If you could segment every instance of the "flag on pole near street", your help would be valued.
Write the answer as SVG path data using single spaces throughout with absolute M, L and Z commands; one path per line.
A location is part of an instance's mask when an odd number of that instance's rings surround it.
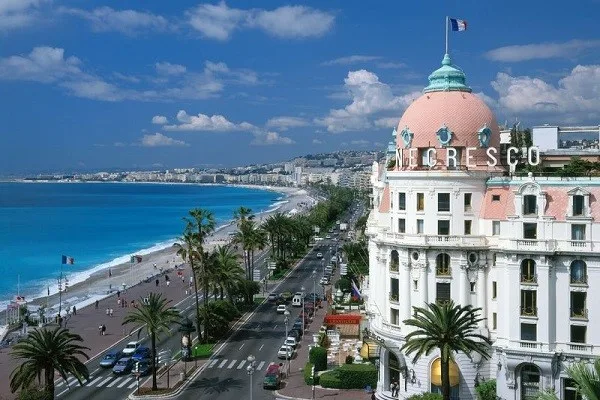
M 69 256 L 62 255 L 61 259 L 62 263 L 63 264 L 67 264 L 71 265 L 74 264 L 74 258 Z
M 353 296 L 358 298 L 361 299 L 362 297 L 362 296 L 359 289 L 354 280 L 351 281 L 352 294 Z
M 467 21 L 465 20 L 449 18 L 452 31 L 465 31 L 467 28 Z

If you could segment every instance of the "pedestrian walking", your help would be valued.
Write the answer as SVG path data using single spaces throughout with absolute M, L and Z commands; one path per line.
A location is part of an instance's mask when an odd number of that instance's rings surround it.
M 110 309 L 108 308 L 106 308 L 106 316 L 109 316 L 110 314 Z
M 397 386 L 396 382 L 394 381 L 392 381 L 392 383 L 390 385 L 391 396 L 394 397 L 396 392 Z
M 77 306 L 73 306 L 73 309 L 72 314 L 75 315 L 76 315 L 77 312 L 76 307 Z
M 102 331 L 102 335 L 104 336 L 106 331 L 106 327 L 103 323 L 102 325 L 101 330 Z
M 375 396 L 376 391 L 374 389 L 371 396 L 371 400 L 377 400 L 376 395 Z
M 114 309 L 110 308 L 109 313 L 110 317 L 114 316 L 113 315 L 113 310 Z
M 156 287 L 158 287 L 160 282 L 159 279 L 156 279 L 155 283 L 156 285 Z
M 155 262 L 153 265 L 154 269 L 157 269 L 157 265 Z
M 170 286 L 170 282 L 168 279 L 166 283 L 167 287 Z
M 120 298 L 120 290 L 118 290 L 117 293 L 117 297 Z
M 101 323 L 98 328 L 99 330 L 99 335 L 103 335 L 103 326 Z
M 95 302 L 95 309 L 97 310 L 99 307 L 99 302 L 97 299 Z

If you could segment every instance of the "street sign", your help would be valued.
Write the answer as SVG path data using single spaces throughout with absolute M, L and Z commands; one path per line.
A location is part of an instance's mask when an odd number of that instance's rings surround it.
M 253 273 L 253 281 L 261 281 L 262 277 L 261 276 L 261 270 L 259 269 L 255 269 Z
M 277 265 L 276 262 L 269 262 L 268 265 L 268 269 L 271 270 L 275 270 Z
M 161 351 L 158 354 L 158 363 L 168 365 L 171 361 L 172 353 L 173 352 L 169 349 Z
M 341 264 L 340 265 L 340 275 L 344 276 L 347 275 L 347 264 L 343 263 Z

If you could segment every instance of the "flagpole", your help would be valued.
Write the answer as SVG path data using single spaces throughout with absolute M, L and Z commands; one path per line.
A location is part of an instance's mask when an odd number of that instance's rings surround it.
M 445 54 L 448 54 L 448 26 L 449 20 L 448 16 L 446 16 L 446 20 L 445 36 Z
M 58 315 L 60 319 L 62 308 L 62 279 L 63 273 L 62 262 L 61 265 L 59 281 L 58 289 L 59 291 L 59 310 Z

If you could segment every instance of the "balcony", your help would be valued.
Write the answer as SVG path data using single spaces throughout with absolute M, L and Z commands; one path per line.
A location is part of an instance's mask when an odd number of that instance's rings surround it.
M 399 304 L 399 296 L 398 294 L 390 293 L 389 296 L 390 303 L 397 304 Z
M 395 273 L 399 272 L 399 264 L 397 263 L 391 262 L 389 268 L 390 272 L 395 272 Z
M 381 238 L 394 244 L 401 244 L 415 246 L 458 247 L 487 247 L 487 241 L 485 236 L 479 236 L 441 235 L 408 234 L 398 233 L 381 232 Z
M 520 278 L 520 282 L 523 284 L 537 284 L 537 274 L 522 274 Z
M 519 346 L 522 348 L 532 349 L 536 349 L 541 350 L 542 348 L 542 343 L 541 343 L 534 341 L 522 340 L 520 341 L 519 342 Z
M 446 267 L 439 266 L 441 267 L 436 267 L 436 276 L 441 277 L 451 277 L 452 275 L 452 270 L 450 266 L 444 266 Z
M 521 311 L 520 315 L 522 316 L 529 317 L 537 317 L 537 311 L 538 313 L 537 307 L 531 307 L 527 306 L 525 307 L 521 307 Z
M 552 239 L 547 240 L 531 239 L 503 239 L 501 245 L 501 246 L 508 250 L 526 251 L 541 252 L 554 252 L 556 249 L 556 240 Z
M 574 351 L 588 353 L 593 353 L 593 345 L 591 345 L 583 343 L 567 343 L 569 350 Z
M 588 281 L 587 279 L 587 275 L 585 275 L 578 277 L 571 275 L 570 280 L 570 284 L 573 285 L 587 285 Z
M 585 308 L 571 308 L 570 311 L 570 319 L 587 320 L 588 318 L 588 310 Z

